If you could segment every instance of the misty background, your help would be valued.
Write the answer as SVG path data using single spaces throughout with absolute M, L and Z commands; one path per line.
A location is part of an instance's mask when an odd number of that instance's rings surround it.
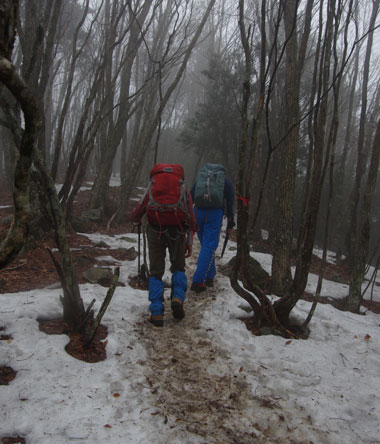
M 186 182 L 191 186 L 198 168 L 205 162 L 224 164 L 239 196 L 248 199 L 247 230 L 250 241 L 261 239 L 262 230 L 266 230 L 274 258 L 272 274 L 280 290 L 289 287 L 290 256 L 310 243 L 336 252 L 337 257 L 347 261 L 353 276 L 357 257 L 376 266 L 379 257 L 380 215 L 378 174 L 380 142 L 379 0 L 289 0 L 285 1 L 191 0 L 124 1 L 98 0 L 20 0 L 17 15 L 17 32 L 12 51 L 12 62 L 38 103 L 41 118 L 37 144 L 52 179 L 59 188 L 58 198 L 68 224 L 76 196 L 83 184 L 92 183 L 90 208 L 99 210 L 114 224 L 122 223 L 128 217 L 129 199 L 135 195 L 136 186 L 145 186 L 153 163 L 180 163 L 184 166 Z M 19 104 L 5 87 L 1 91 L 0 132 L 0 183 L 3 190 L 14 190 L 14 174 L 24 121 Z M 110 178 L 120 176 L 120 190 L 110 203 L 108 194 Z M 38 191 L 33 193 L 33 166 L 30 204 L 37 214 L 40 210 Z M 246 211 L 241 198 L 237 203 L 237 210 Z

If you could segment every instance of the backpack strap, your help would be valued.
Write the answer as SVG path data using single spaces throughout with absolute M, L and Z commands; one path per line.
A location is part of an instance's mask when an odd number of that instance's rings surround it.
M 205 201 L 206 200 L 209 200 L 211 203 L 212 198 L 211 197 L 210 180 L 210 177 L 211 171 L 208 171 L 207 181 L 206 182 L 207 192 L 204 196 Z
M 155 179 L 151 178 L 148 185 L 144 195 L 144 198 L 148 193 L 148 199 L 147 206 L 153 200 L 152 191 L 152 186 L 154 182 L 154 180 Z
M 151 182 L 149 182 L 149 183 L 145 190 L 143 195 L 142 196 L 140 200 L 140 203 L 144 202 L 144 200 L 146 197 L 148 193 L 151 186 Z
M 149 193 L 149 197 L 147 205 L 154 201 L 152 193 L 152 186 L 154 183 L 154 177 L 152 177 L 148 185 L 147 190 L 145 194 Z M 157 206 L 155 212 L 156 213 L 154 213 L 158 222 L 159 226 L 159 234 L 158 239 L 162 238 L 161 237 L 162 231 L 162 227 L 159 216 Z
M 184 203 L 184 209 L 187 213 L 187 205 L 188 203 L 186 190 L 186 186 L 185 182 L 181 179 L 180 178 L 181 189 L 179 201 Z
M 182 225 L 179 220 L 177 212 L 177 208 L 174 213 L 177 220 L 177 222 L 181 230 L 181 233 L 184 233 Z

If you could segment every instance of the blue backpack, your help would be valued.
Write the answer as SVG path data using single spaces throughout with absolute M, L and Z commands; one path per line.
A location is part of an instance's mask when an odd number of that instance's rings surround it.
M 224 166 L 220 164 L 216 164 L 206 163 L 199 171 L 197 175 L 194 193 L 194 202 L 197 207 L 206 209 L 211 208 L 224 208 L 224 188 L 226 175 Z

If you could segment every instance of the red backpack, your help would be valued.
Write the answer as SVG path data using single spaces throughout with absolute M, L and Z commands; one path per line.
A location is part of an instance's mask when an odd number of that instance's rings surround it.
M 174 226 L 189 222 L 188 205 L 186 187 L 184 180 L 184 171 L 182 166 L 178 164 L 156 164 L 152 169 L 150 173 L 150 182 L 147 189 L 148 197 L 146 212 L 149 223 L 160 226 Z

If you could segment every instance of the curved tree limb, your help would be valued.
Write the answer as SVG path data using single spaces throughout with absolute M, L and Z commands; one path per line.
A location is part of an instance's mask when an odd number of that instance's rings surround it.
M 23 133 L 19 150 L 19 158 L 16 165 L 15 172 L 15 178 L 13 195 L 14 205 L 14 219 L 5 239 L 0 246 L 0 268 L 4 267 L 14 259 L 24 245 L 28 229 L 28 220 L 30 211 L 29 204 L 29 183 L 30 185 L 29 173 L 32 162 L 32 156 L 38 136 L 38 132 L 41 124 L 40 114 L 37 103 L 32 94 L 16 70 L 13 64 L 4 57 L 0 56 L 0 82 L 6 86 L 20 104 L 24 115 L 25 127 Z

